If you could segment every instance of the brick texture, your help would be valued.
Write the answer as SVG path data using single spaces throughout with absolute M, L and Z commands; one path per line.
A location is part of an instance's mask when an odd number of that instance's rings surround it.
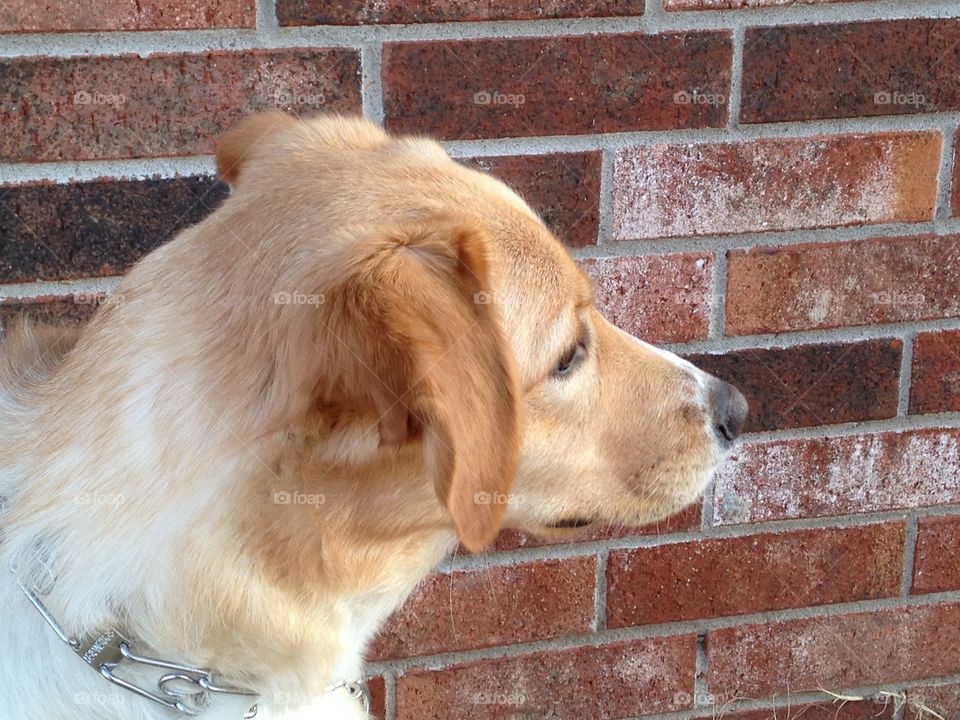
M 780 349 L 751 349 L 719 355 L 698 354 L 686 356 L 695 365 L 738 387 L 748 400 L 750 412 L 743 431 L 748 432 L 815 426 L 895 417 L 897 412 L 902 341 L 879 339 L 854 343 L 803 345 Z
M 107 295 L 98 293 L 79 293 L 69 296 L 42 296 L 26 299 L 8 298 L 0 301 L 0 327 L 6 328 L 21 318 L 52 324 L 74 325 L 87 320 L 104 301 Z
M 775 7 L 824 4 L 839 2 L 854 2 L 858 0 L 663 0 L 663 5 L 666 10 L 719 10 Z
M 171 238 L 180 230 L 198 222 L 219 205 L 228 192 L 225 186 L 208 177 L 188 177 L 167 180 L 114 181 L 107 180 L 65 185 L 40 184 L 0 188 L 0 281 L 12 282 L 118 275 L 145 254 Z
M 392 129 L 431 133 L 447 139 L 552 135 L 678 128 L 718 127 L 725 124 L 731 54 L 730 37 L 726 32 L 650 35 L 628 34 L 572 37 L 400 43 L 386 44 L 383 53 L 384 106 L 387 125 Z M 710 103 L 688 101 L 694 91 L 715 99 Z
M 651 342 L 683 342 L 706 336 L 709 328 L 710 290 L 714 263 L 711 255 L 695 253 L 654 256 L 597 258 L 580 260 L 580 265 L 593 280 L 598 307 L 605 317 L 625 330 Z
M 960 235 L 911 237 L 840 243 L 806 244 L 775 248 L 764 247 L 729 251 L 726 328 L 728 334 L 773 333 L 807 329 L 877 324 L 960 316 Z
M 594 720 L 610 720 L 685 709 L 691 706 L 695 663 L 695 635 L 614 643 L 599 647 L 586 647 L 471 663 L 441 670 L 408 674 L 397 681 L 398 717 L 425 720 L 448 720 L 451 716 L 463 720 L 531 718 L 590 718 Z
M 952 216 L 960 216 L 960 141 L 960 130 L 954 136 L 953 172 L 952 185 L 951 202 Z
M 815 704 L 804 703 L 799 706 L 780 707 L 775 709 L 740 712 L 729 712 L 729 703 L 737 699 L 734 694 L 721 693 L 708 695 L 707 699 L 717 698 L 711 704 L 711 713 L 703 716 L 697 720 L 894 720 L 895 704 L 888 698 L 877 696 L 857 701 Z
M 739 538 L 668 544 L 659 547 L 611 552 L 607 572 L 608 591 L 607 608 L 609 627 L 655 624 L 895 596 L 900 593 L 905 532 L 902 523 L 857 528 L 761 534 Z
M 346 112 L 360 110 L 359 56 L 354 50 L 314 48 L 172 55 L 100 57 L 0 59 L 0 122 L 5 130 L 0 139 L 0 161 L 28 162 L 86 159 L 172 156 L 212 152 L 213 141 L 245 112 L 278 107 L 301 114 L 327 110 Z
M 587 153 L 563 153 L 538 156 L 532 155 L 474 158 L 463 161 L 469 166 L 495 175 L 512 187 L 539 213 L 546 224 L 569 247 L 581 247 L 596 244 L 599 222 L 599 204 L 601 155 L 597 152 Z
M 920 520 L 918 526 L 918 536 L 914 562 L 914 569 L 912 590 L 915 594 L 960 590 L 960 516 L 924 518 Z
M 932 429 L 822 439 L 784 440 L 745 444 L 737 449 L 729 462 L 721 467 L 717 474 L 714 504 L 715 525 L 850 514 L 960 502 L 960 430 Z
M 745 34 L 741 120 L 747 123 L 938 112 L 960 110 L 960 86 L 954 81 L 960 72 L 960 19 L 911 19 L 879 22 L 748 28 Z
M 936 133 L 906 133 L 902 134 L 853 135 L 726 143 L 647 145 L 619 150 L 616 159 L 614 191 L 614 238 L 620 240 L 722 234 L 879 223 L 932 220 L 936 199 L 941 137 Z
M 598 17 L 641 15 L 644 8 L 644 0 L 512 0 L 508 2 L 478 3 L 467 0 L 440 0 L 429 3 L 419 3 L 408 0 L 388 3 L 372 3 L 361 0 L 339 0 L 332 2 L 321 0 L 277 0 L 277 17 L 281 25 L 305 25 L 322 24 L 343 25 L 366 24 L 545 19 L 553 18 Z
M 943 331 L 917 334 L 914 344 L 914 348 L 910 397 L 910 412 L 914 414 L 960 411 L 960 331 Z
M 124 30 L 177 30 L 223 28 L 254 28 L 256 23 L 256 6 L 254 0 L 217 0 L 200 4 L 183 0 L 139 0 L 135 3 L 118 0 L 107 0 L 92 4 L 78 0 L 68 0 L 55 3 L 42 3 L 31 0 L 6 0 L 0 7 L 0 33 L 59 32 Z
M 905 720 L 928 720 L 932 716 L 930 711 L 934 712 L 948 720 L 954 720 L 960 707 L 960 684 L 933 684 L 929 686 L 913 688 L 906 692 L 909 704 L 905 716 Z
M 374 659 L 403 657 L 524 642 L 589 632 L 594 617 L 595 557 L 541 562 L 430 576 L 382 630 L 369 656 Z
M 894 610 L 736 627 L 707 633 L 707 650 L 710 667 L 707 677 L 709 687 L 724 688 L 725 692 L 748 697 L 794 694 L 825 688 L 844 688 L 882 685 L 900 680 L 948 676 L 960 672 L 960 655 L 954 651 L 960 642 L 960 605 L 943 604 Z

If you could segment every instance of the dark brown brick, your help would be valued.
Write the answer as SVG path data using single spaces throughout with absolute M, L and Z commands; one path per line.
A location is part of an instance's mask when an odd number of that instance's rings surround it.
M 277 0 L 277 14 L 280 25 L 309 25 L 320 24 L 343 25 L 366 24 L 545 19 L 558 18 L 624 16 L 642 15 L 644 0 L 510 0 L 506 2 L 480 3 L 463 0 L 435 0 L 429 3 L 416 2 L 412 0 L 384 3 L 371 3 L 366 0 Z
M 904 607 L 890 610 L 735 627 L 708 633 L 706 644 L 709 663 L 707 686 L 750 698 L 803 693 L 821 689 L 882 686 L 901 681 L 948 676 L 960 672 L 960 653 L 955 652 L 960 643 L 960 604 L 942 604 L 922 607 Z
M 594 647 L 584 647 L 475 662 L 434 671 L 411 673 L 397 680 L 397 719 L 416 720 L 513 720 L 538 718 L 610 720 L 691 708 L 695 667 L 695 636 L 687 636 L 629 641 Z
M 727 334 L 775 333 L 795 330 L 876 324 L 960 316 L 960 235 L 873 239 L 865 241 L 811 244 L 729 251 L 726 327 Z
M 0 302 L 0 327 L 5 329 L 21 317 L 50 324 L 75 325 L 88 319 L 108 295 L 99 293 L 77 293 L 69 296 L 44 296 L 26 299 L 8 298 Z
M 744 430 L 750 432 L 805 427 L 896 417 L 898 405 L 900 364 L 902 352 L 902 340 L 879 339 L 848 344 L 837 343 L 799 346 L 780 349 L 756 349 L 736 351 L 721 355 L 690 355 L 686 358 L 708 372 L 738 387 L 748 399 L 750 411 Z
M 82 0 L 61 0 L 55 3 L 42 3 L 35 0 L 5 0 L 0 6 L 0 33 L 10 33 L 133 30 L 177 30 L 223 28 L 254 28 L 256 23 L 256 6 L 254 0 L 215 0 L 199 4 L 188 0 L 139 0 L 135 3 L 124 0 L 105 0 L 95 3 L 89 3 Z
M 960 216 L 960 130 L 954 136 L 953 174 L 952 182 L 951 205 L 952 215 L 955 217 Z
M 379 676 L 367 679 L 367 687 L 370 694 L 371 703 L 370 712 L 373 718 L 382 718 L 386 717 L 386 690 L 385 681 L 382 676 Z
M 582 259 L 578 263 L 594 282 L 597 307 L 606 318 L 628 332 L 651 342 L 682 342 L 705 337 L 709 328 L 710 294 L 714 265 L 713 256 L 699 253 L 679 253 L 677 254 Z
M 526 642 L 589 632 L 594 617 L 595 557 L 584 557 L 564 560 L 547 560 L 520 565 L 496 566 L 481 570 L 430 575 L 418 588 L 405 605 L 394 614 L 381 631 L 369 655 L 374 659 L 389 659 Z
M 191 54 L 156 54 L 143 59 L 138 56 L 0 59 L 0 160 L 26 162 L 80 159 L 173 156 L 211 152 L 214 140 L 240 116 L 251 111 L 278 107 L 306 115 L 322 109 L 353 113 L 360 110 L 359 56 L 356 50 L 313 48 Z
M 678 34 L 646 35 L 637 34 L 397 43 L 385 45 L 383 53 L 384 105 L 387 125 L 392 129 L 431 133 L 446 139 L 551 135 L 721 126 L 725 123 L 731 56 L 730 35 L 721 31 Z M 682 102 L 695 92 L 713 99 L 709 102 Z
M 960 517 L 954 516 L 923 518 L 919 521 L 919 529 L 914 563 L 912 588 L 915 594 L 960 590 Z
M 842 529 L 809 530 L 790 533 L 767 533 L 744 537 L 665 544 L 659 547 L 611 551 L 607 571 L 608 592 L 607 613 L 609 627 L 655 624 L 898 596 L 902 582 L 905 527 L 902 523 Z
M 616 154 L 613 203 L 614 239 L 621 240 L 742 233 L 894 222 L 916 222 L 933 219 L 942 142 L 938 132 L 833 135 L 802 138 L 761 139 L 728 143 L 681 143 L 634 146 L 622 149 Z
M 934 428 L 899 432 L 886 432 L 855 436 L 743 443 L 716 472 L 713 522 L 718 525 L 844 515 L 960 502 L 960 430 Z
M 507 156 L 464 159 L 464 164 L 493 174 L 515 189 L 541 216 L 549 228 L 568 246 L 581 247 L 596 244 L 599 221 L 599 204 L 601 156 L 599 152 L 584 153 L 561 153 L 546 155 Z
M 918 334 L 914 343 L 910 397 L 910 413 L 916 414 L 960 411 L 960 331 L 943 331 Z
M 960 85 L 956 81 L 960 68 L 960 20 L 931 18 L 857 23 L 748 28 L 745 33 L 741 121 L 746 123 L 954 111 L 960 109 Z
M 208 176 L 160 180 L 105 180 L 65 185 L 39 184 L 16 187 L 0 187 L 0 282 L 26 282 L 38 279 L 58 279 L 121 274 L 135 261 L 175 235 L 178 231 L 199 221 L 217 207 L 227 194 L 226 187 Z

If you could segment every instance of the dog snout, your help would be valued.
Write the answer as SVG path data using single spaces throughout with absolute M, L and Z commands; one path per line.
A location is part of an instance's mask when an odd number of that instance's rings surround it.
M 734 386 L 716 378 L 710 378 L 708 401 L 714 429 L 722 445 L 729 447 L 740 434 L 748 415 L 748 404 L 742 393 Z

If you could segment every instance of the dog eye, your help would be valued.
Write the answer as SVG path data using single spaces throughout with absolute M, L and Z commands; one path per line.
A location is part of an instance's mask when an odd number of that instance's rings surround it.
M 586 347 L 582 342 L 576 344 L 566 351 L 559 361 L 553 372 L 554 377 L 563 377 L 569 375 L 572 371 L 583 359 L 586 355 Z

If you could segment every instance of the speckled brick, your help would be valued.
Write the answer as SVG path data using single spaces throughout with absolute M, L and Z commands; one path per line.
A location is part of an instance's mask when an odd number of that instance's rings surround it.
M 46 184 L 0 187 L 0 282 L 21 282 L 122 274 L 135 261 L 175 235 L 180 230 L 201 220 L 220 204 L 227 194 L 226 186 L 209 177 L 187 177 L 161 180 L 106 180 L 62 185 Z
M 397 43 L 387 43 L 383 50 L 384 105 L 386 122 L 391 129 L 434 134 L 446 139 L 559 135 L 681 128 L 720 127 L 726 123 L 731 57 L 730 35 L 724 31 L 652 35 L 634 34 Z
M 960 517 L 955 516 L 920 518 L 918 526 L 918 536 L 914 562 L 912 591 L 916 594 L 960 590 Z
M 212 152 L 214 140 L 244 113 L 278 107 L 303 115 L 325 110 L 360 112 L 359 55 L 355 50 L 312 48 L 192 54 L 157 54 L 144 58 L 138 56 L 0 59 L 0 124 L 5 129 L 0 138 L 0 161 L 30 162 L 81 159 L 174 156 Z
M 549 228 L 569 247 L 581 247 L 596 244 L 599 221 L 599 201 L 601 154 L 597 152 L 473 158 L 462 160 L 469 166 L 495 175 L 512 187 L 539 213 Z
M 386 717 L 386 690 L 385 681 L 382 676 L 377 676 L 366 680 L 367 687 L 370 695 L 370 712 L 373 718 L 382 718 Z
M 501 566 L 429 576 L 402 608 L 397 610 L 381 631 L 370 653 L 372 659 L 388 659 L 527 642 L 588 632 L 594 619 L 594 596 L 596 560 L 593 556 L 560 560 L 548 560 L 519 565 Z
M 709 713 L 698 717 L 697 720 L 894 720 L 895 703 L 891 700 L 879 695 L 856 701 L 814 704 L 804 702 L 801 706 L 793 705 L 783 706 L 773 709 L 738 712 L 729 710 L 729 703 L 741 699 L 730 693 L 711 693 L 705 697 L 711 701 Z
M 5 329 L 20 318 L 25 318 L 50 324 L 75 325 L 88 319 L 107 296 L 105 293 L 88 293 L 84 292 L 65 296 L 43 296 L 31 298 L 5 298 L 0 301 L 0 327 Z
M 852 514 L 960 502 L 960 429 L 926 429 L 842 437 L 746 443 L 738 447 L 717 472 L 714 503 L 714 523 L 718 525 Z
M 732 143 L 666 144 L 624 148 L 616 154 L 614 189 L 614 239 L 623 240 L 771 231 L 893 222 L 915 222 L 933 219 L 937 193 L 937 178 L 942 140 L 939 133 L 923 132 L 760 140 Z
M 307 25 L 322 24 L 343 25 L 366 24 L 548 19 L 583 17 L 636 16 L 643 14 L 644 0 L 512 0 L 493 3 L 479 3 L 468 0 L 436 0 L 426 3 L 407 0 L 372 3 L 366 0 L 277 0 L 277 17 L 281 25 Z
M 960 683 L 941 683 L 912 688 L 907 691 L 908 705 L 904 716 L 906 720 L 930 720 L 935 717 L 930 711 L 935 712 L 946 720 L 956 720 L 960 715 Z
M 671 11 L 682 10 L 722 10 L 806 5 L 827 4 L 841 2 L 854 2 L 858 0 L 663 0 L 664 9 Z
M 730 335 L 783 332 L 797 330 L 889 323 L 960 316 L 960 235 L 889 238 L 852 242 L 811 244 L 729 251 L 726 302 L 726 331 Z
M 607 570 L 607 627 L 622 627 L 718 617 L 898 596 L 902 582 L 905 526 L 901 523 L 840 529 L 808 530 L 789 533 L 766 533 L 751 536 L 666 544 L 657 547 L 611 551 Z
M 611 720 L 690 708 L 692 701 L 695 660 L 695 636 L 637 640 L 594 647 L 584 647 L 475 662 L 439 670 L 408 674 L 397 681 L 397 720 L 511 720 L 533 718 Z
M 695 253 L 669 255 L 595 258 L 579 260 L 580 266 L 593 279 L 598 307 L 606 318 L 628 332 L 651 342 L 682 342 L 705 337 L 709 329 L 710 297 L 714 263 L 712 255 Z
M 960 109 L 960 85 L 955 81 L 960 72 L 960 19 L 932 18 L 872 22 L 747 28 L 744 45 L 741 121 L 746 123 L 954 111 Z
M 918 333 L 914 343 L 909 407 L 912 414 L 951 412 L 960 411 L 960 331 Z
M 960 216 L 960 130 L 954 136 L 953 170 L 951 200 L 951 210 L 954 217 Z
M 256 6 L 254 0 L 213 0 L 202 4 L 185 0 L 139 0 L 134 3 L 127 0 L 104 0 L 94 3 L 77 0 L 40 1 L 34 0 L 5 0 L 0 6 L 0 33 L 10 33 L 133 30 L 179 30 L 225 28 L 254 28 L 256 24 Z
M 902 341 L 895 339 L 877 339 L 853 343 L 831 343 L 772 349 L 749 349 L 718 355 L 699 354 L 686 357 L 698 367 L 736 386 L 748 400 L 750 412 L 744 427 L 745 432 L 764 431 L 890 418 L 897 415 Z
M 701 527 L 702 505 L 698 502 L 686 509 L 662 521 L 639 527 L 590 528 L 577 532 L 564 533 L 560 536 L 552 538 L 539 538 L 519 531 L 507 530 L 501 532 L 494 543 L 493 550 L 506 551 L 518 549 L 581 542 L 590 542 L 624 538 L 633 536 L 666 535 L 697 530 Z
M 706 643 L 709 665 L 707 685 L 741 697 L 760 697 L 803 693 L 821 689 L 883 686 L 898 681 L 940 677 L 960 673 L 960 653 L 955 652 L 960 643 L 960 603 L 900 608 L 891 610 L 736 627 L 709 632 Z

